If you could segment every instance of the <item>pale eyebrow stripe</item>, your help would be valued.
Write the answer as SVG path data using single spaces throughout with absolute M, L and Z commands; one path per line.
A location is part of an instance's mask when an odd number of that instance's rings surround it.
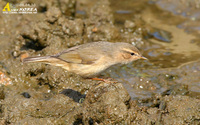
M 138 54 L 137 52 L 129 50 L 130 49 L 124 49 L 122 50 L 126 52 Z

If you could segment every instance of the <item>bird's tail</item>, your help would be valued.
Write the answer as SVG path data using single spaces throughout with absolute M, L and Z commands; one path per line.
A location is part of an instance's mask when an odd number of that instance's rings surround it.
M 55 57 L 48 56 L 44 56 L 40 57 L 41 56 L 37 56 L 35 57 L 28 57 L 23 59 L 24 64 L 25 63 L 34 62 L 48 62 L 53 58 Z
M 40 62 L 52 65 L 61 67 L 67 70 L 69 70 L 69 63 L 64 60 L 58 58 L 53 56 L 44 56 L 40 57 L 38 56 L 36 57 L 28 57 L 23 59 L 24 64 L 25 63 L 34 62 Z

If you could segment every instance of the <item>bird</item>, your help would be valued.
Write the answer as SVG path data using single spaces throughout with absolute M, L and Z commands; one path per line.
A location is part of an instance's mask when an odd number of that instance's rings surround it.
M 127 64 L 139 59 L 147 59 L 146 57 L 142 56 L 139 50 L 133 45 L 129 43 L 121 42 L 114 42 L 100 41 L 98 42 L 91 42 L 72 47 L 65 50 L 57 54 L 48 56 L 42 56 L 28 57 L 23 59 L 24 64 L 25 63 L 36 62 L 40 62 L 48 64 L 55 66 L 61 67 L 70 72 L 72 72 L 81 76 L 85 78 L 92 78 L 96 76 L 101 73 L 101 72 L 114 65 L 119 64 Z

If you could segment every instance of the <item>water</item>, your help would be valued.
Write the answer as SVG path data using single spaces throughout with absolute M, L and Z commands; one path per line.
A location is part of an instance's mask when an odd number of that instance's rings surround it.
M 140 99 L 151 98 L 158 94 L 169 94 L 173 91 L 177 91 L 177 94 L 184 94 L 189 95 L 186 91 L 190 91 L 190 93 L 197 93 L 200 95 L 199 83 L 194 81 L 195 78 L 200 81 L 199 74 L 200 73 L 192 74 L 197 77 L 192 79 L 190 74 L 189 76 L 186 72 L 192 72 L 199 68 L 197 66 L 193 66 L 194 69 L 190 69 L 178 68 L 182 65 L 198 60 L 200 56 L 200 41 L 199 29 L 200 24 L 197 18 L 196 14 L 200 13 L 200 9 L 192 9 L 196 7 L 186 6 L 186 8 L 179 6 L 187 3 L 179 3 L 171 1 L 153 1 L 155 2 L 144 0 L 130 0 L 123 2 L 119 0 L 111 0 L 112 9 L 117 13 L 114 14 L 115 20 L 115 25 L 118 25 L 122 29 L 123 29 L 125 21 L 128 20 L 135 22 L 136 15 L 140 17 L 144 21 L 144 25 L 140 27 L 150 29 L 150 31 L 147 31 L 148 35 L 143 35 L 143 44 L 141 48 L 143 52 L 143 55 L 149 59 L 149 61 L 140 60 L 128 65 L 124 66 L 115 66 L 109 69 L 105 74 L 123 83 L 125 88 L 126 88 L 133 99 Z M 174 11 L 181 8 L 181 14 Z M 187 12 L 191 13 L 188 15 L 182 14 Z M 176 88 L 182 88 L 181 90 L 177 90 Z M 185 75 L 181 74 L 185 71 Z M 183 77 L 187 78 L 183 81 Z M 170 8 L 173 8 L 172 12 Z M 186 85 L 187 87 L 182 86 Z M 192 63 L 189 65 L 193 65 Z

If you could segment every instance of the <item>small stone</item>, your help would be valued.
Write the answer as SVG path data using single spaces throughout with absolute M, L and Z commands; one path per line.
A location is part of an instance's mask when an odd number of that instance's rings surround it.
M 28 92 L 24 92 L 20 95 L 22 95 L 26 98 L 30 98 L 31 97 L 29 93 Z
M 158 108 L 150 108 L 146 111 L 150 114 L 156 114 L 158 112 Z
M 30 55 L 28 53 L 24 53 L 20 55 L 20 60 L 23 61 L 23 59 L 28 57 Z
M 125 24 L 125 28 L 134 28 L 135 27 L 135 23 L 129 20 L 126 20 L 124 26 Z

